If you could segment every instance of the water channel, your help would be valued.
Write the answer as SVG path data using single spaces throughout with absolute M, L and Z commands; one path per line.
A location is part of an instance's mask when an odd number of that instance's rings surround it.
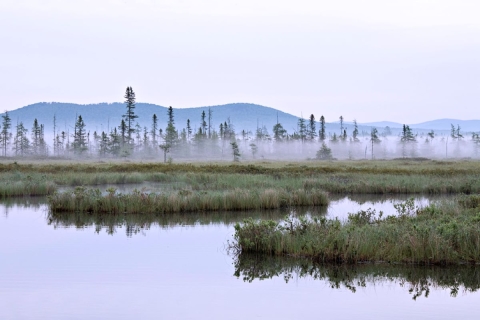
M 480 315 L 479 299 L 480 267 L 466 267 L 443 268 L 378 265 L 362 265 L 351 267 L 320 266 L 296 259 L 250 256 L 235 257 L 227 254 L 225 246 L 234 233 L 233 224 L 248 216 L 259 218 L 280 219 L 288 212 L 224 213 L 185 215 L 177 215 L 161 218 L 130 218 L 106 219 L 77 215 L 53 216 L 49 214 L 45 198 L 23 198 L 0 203 L 0 319 L 252 319 L 315 319 L 322 318 L 345 319 L 403 319 L 407 318 L 444 319 L 455 317 L 466 319 L 478 319 Z M 335 197 L 326 212 L 313 212 L 331 217 L 347 218 L 346 213 L 372 208 L 394 214 L 393 203 L 407 199 L 391 199 L 383 197 Z M 425 204 L 436 199 L 420 197 L 415 200 L 418 205 Z M 306 213 L 299 209 L 298 214 Z

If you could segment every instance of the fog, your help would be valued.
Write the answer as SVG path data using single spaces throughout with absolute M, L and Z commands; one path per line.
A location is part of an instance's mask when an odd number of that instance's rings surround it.
M 43 150 L 35 150 L 31 138 L 28 148 L 23 154 L 15 151 L 15 140 L 7 149 L 7 156 L 20 159 L 48 159 L 95 160 L 112 161 L 119 160 L 165 162 L 202 162 L 217 161 L 221 162 L 282 161 L 356 160 L 388 160 L 400 158 L 455 159 L 480 159 L 480 141 L 464 134 L 464 139 L 454 139 L 450 134 L 444 133 L 435 134 L 433 139 L 425 133 L 416 133 L 414 142 L 402 142 L 400 135 L 378 135 L 379 141 L 372 143 L 371 135 L 363 131 L 355 140 L 348 136 L 343 140 L 333 133 L 328 132 L 324 141 L 318 139 L 310 140 L 297 139 L 293 136 L 288 136 L 284 141 L 277 141 L 269 136 L 258 138 L 250 134 L 243 134 L 222 138 L 215 132 L 210 139 L 205 136 L 192 135 L 188 137 L 180 133 L 172 145 L 164 151 L 160 146 L 165 146 L 165 136 L 159 136 L 155 142 L 147 135 L 146 139 L 139 135 L 129 144 L 113 146 L 109 140 L 102 144 L 99 134 L 96 139 L 92 133 L 86 134 L 85 149 L 81 151 L 75 150 L 74 138 L 68 136 L 53 148 L 53 135 L 45 135 L 46 146 Z M 332 152 L 325 157 L 318 153 L 323 144 Z M 238 154 L 234 157 L 234 141 L 238 147 Z

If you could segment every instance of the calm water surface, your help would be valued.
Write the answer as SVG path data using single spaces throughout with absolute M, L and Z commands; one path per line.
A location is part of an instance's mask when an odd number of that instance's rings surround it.
M 475 291 L 479 283 L 480 268 L 429 269 L 380 266 L 362 266 L 352 269 L 313 266 L 304 261 L 255 257 L 231 257 L 225 251 L 225 243 L 233 237 L 233 223 L 243 217 L 235 218 L 232 214 L 198 215 L 194 219 L 179 215 L 171 221 L 89 221 L 84 218 L 71 216 L 65 219 L 49 219 L 44 199 L 32 199 L 0 204 L 0 319 L 272 319 L 317 319 L 321 318 L 344 319 L 403 319 L 407 318 L 438 319 L 456 318 L 467 319 L 480 319 L 479 293 Z M 344 209 L 339 206 L 355 206 L 353 199 L 338 199 L 339 207 L 332 206 L 326 214 L 342 216 Z M 269 213 L 268 218 L 280 218 L 284 213 Z M 416 292 L 420 296 L 414 300 Z

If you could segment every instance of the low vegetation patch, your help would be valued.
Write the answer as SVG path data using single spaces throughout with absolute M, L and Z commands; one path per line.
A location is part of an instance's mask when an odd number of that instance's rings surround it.
M 287 218 L 283 222 L 246 220 L 241 224 L 236 224 L 234 240 L 230 247 L 238 252 L 245 253 L 258 253 L 270 255 L 285 255 L 311 258 L 319 262 L 351 263 L 382 261 L 394 263 L 437 264 L 480 263 L 480 209 L 477 195 L 464 196 L 454 201 L 437 203 L 423 208 L 414 207 L 411 201 L 396 206 L 399 216 L 390 216 L 384 217 L 373 210 L 361 211 L 350 215 L 347 221 L 322 218 Z
M 480 193 L 480 163 L 472 161 L 447 162 L 398 160 L 399 161 L 340 161 L 332 162 L 324 161 L 291 163 L 283 162 L 260 162 L 240 164 L 173 164 L 151 163 L 45 163 L 23 164 L 14 163 L 0 164 L 0 179 L 3 183 L 0 189 L 1 197 L 29 195 L 48 195 L 61 186 L 99 186 L 109 184 L 131 184 L 154 183 L 163 184 L 165 190 L 178 191 L 185 189 L 194 191 L 221 192 L 242 189 L 271 189 L 288 191 L 303 189 L 307 192 L 318 189 L 331 193 L 344 194 L 469 194 Z
M 328 197 L 323 191 L 313 190 L 255 189 L 238 189 L 223 191 L 199 191 L 181 190 L 157 194 L 153 193 L 149 194 L 138 191 L 128 194 L 117 194 L 114 189 L 110 189 L 108 195 L 103 195 L 99 189 L 87 189 L 79 187 L 73 192 L 56 193 L 48 198 L 49 205 L 52 212 L 76 212 L 109 213 L 113 214 L 120 213 L 142 214 L 149 213 L 168 213 L 208 211 L 241 211 L 257 209 L 275 209 L 298 206 L 328 206 Z
M 56 184 L 53 182 L 48 180 L 41 176 L 35 176 L 19 174 L 11 174 L 1 180 L 0 187 L 0 198 L 2 199 L 11 197 L 28 196 L 41 196 L 46 195 L 53 194 L 56 189 Z

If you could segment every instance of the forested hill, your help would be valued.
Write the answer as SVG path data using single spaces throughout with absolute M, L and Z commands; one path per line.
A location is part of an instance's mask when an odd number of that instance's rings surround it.
M 37 103 L 9 112 L 13 125 L 22 121 L 26 127 L 30 128 L 35 118 L 44 125 L 46 130 L 53 130 L 53 118 L 55 114 L 58 130 L 72 131 L 77 115 L 81 115 L 89 130 L 95 130 L 99 132 L 118 127 L 126 110 L 124 103 L 104 103 L 83 105 L 68 103 L 57 103 Z M 192 130 L 200 128 L 202 110 L 206 113 L 208 122 L 208 109 L 212 110 L 212 127 L 218 131 L 220 123 L 224 123 L 229 118 L 238 134 L 243 130 L 249 130 L 254 133 L 258 124 L 261 128 L 264 124 L 270 133 L 277 120 L 292 134 L 297 125 L 298 118 L 294 116 L 275 109 L 254 104 L 240 103 L 229 104 L 209 107 L 174 109 L 174 119 L 176 128 L 180 130 L 186 127 L 187 119 L 190 119 Z M 152 115 L 157 114 L 160 128 L 165 128 L 167 121 L 167 107 L 144 103 L 137 103 L 135 110 L 140 126 L 150 128 L 152 123 Z
M 53 131 L 53 118 L 56 117 L 57 131 L 73 131 L 76 116 L 81 115 L 87 127 L 87 131 L 108 132 L 119 125 L 126 110 L 124 103 L 105 103 L 82 105 L 70 103 L 44 102 L 30 105 L 9 112 L 13 127 L 21 121 L 27 129 L 31 129 L 34 119 L 45 126 L 45 134 L 50 135 Z M 244 130 L 254 133 L 258 127 L 265 127 L 270 134 L 278 120 L 290 135 L 297 131 L 298 117 L 269 107 L 247 103 L 233 103 L 218 106 L 174 109 L 175 126 L 180 131 L 186 127 L 187 119 L 190 119 L 192 130 L 198 130 L 201 122 L 201 115 L 204 110 L 208 118 L 208 109 L 212 110 L 212 128 L 218 131 L 220 123 L 230 120 L 237 134 L 239 134 Z M 441 131 L 448 133 L 451 125 L 460 125 L 463 132 L 475 132 L 480 131 L 480 120 L 472 120 L 466 121 L 451 119 L 442 119 L 416 124 L 411 124 L 411 128 L 416 132 L 426 132 L 432 129 L 437 132 Z M 137 122 L 143 127 L 151 128 L 153 114 L 158 115 L 159 127 L 165 129 L 167 122 L 167 107 L 145 103 L 136 103 L 135 113 L 138 117 Z M 374 123 L 359 124 L 359 131 L 369 132 L 372 127 L 376 127 L 381 134 L 386 126 L 390 127 L 392 134 L 397 135 L 402 128 L 402 124 L 391 122 L 378 122 Z M 326 131 L 338 134 L 340 126 L 337 119 L 327 119 Z M 350 115 L 343 115 L 346 121 L 344 125 L 350 135 L 353 129 Z M 317 122 L 317 131 L 319 127 L 318 122 L 321 115 L 321 110 L 315 115 Z M 304 115 L 306 119 L 309 115 Z

